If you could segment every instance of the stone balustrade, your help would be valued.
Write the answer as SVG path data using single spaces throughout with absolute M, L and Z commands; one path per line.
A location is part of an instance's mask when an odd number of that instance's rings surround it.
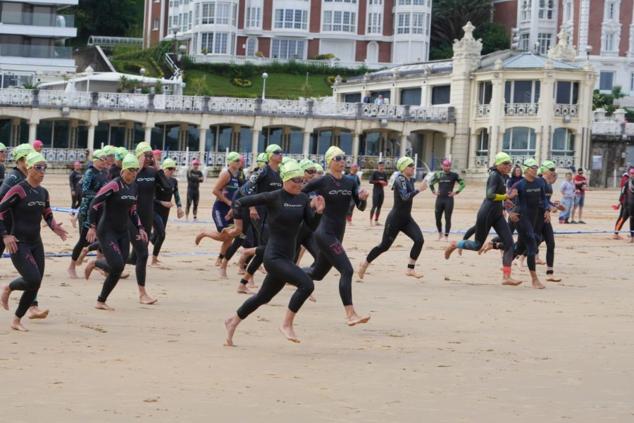
M 361 103 L 337 103 L 330 99 L 320 100 L 302 99 L 298 100 L 258 99 L 219 97 L 187 96 L 159 94 L 118 93 L 110 92 L 71 92 L 49 90 L 12 89 L 0 89 L 0 106 L 17 106 L 51 108 L 92 109 L 130 111 L 148 111 L 170 113 L 238 114 L 243 115 L 313 117 L 336 117 L 342 119 L 360 119 L 364 120 L 383 119 L 390 121 L 431 122 L 447 123 L 456 122 L 453 107 L 426 106 L 381 105 Z
M 526 116 L 537 116 L 539 109 L 538 103 L 506 103 L 505 106 L 505 116 L 519 116 L 521 117 Z

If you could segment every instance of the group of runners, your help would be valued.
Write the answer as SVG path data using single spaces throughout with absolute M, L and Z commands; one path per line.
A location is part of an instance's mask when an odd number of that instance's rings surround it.
M 259 307 L 269 302 L 288 283 L 298 288 L 290 299 L 280 330 L 289 341 L 299 342 L 293 326 L 296 315 L 307 299 L 313 299 L 314 281 L 322 280 L 334 267 L 339 275 L 339 292 L 348 326 L 354 326 L 368 322 L 371 316 L 356 311 L 351 287 L 355 271 L 342 243 L 354 207 L 365 211 L 369 196 L 356 173 L 346 175 L 346 153 L 337 146 L 330 147 L 324 154 L 325 167 L 308 159 L 298 161 L 285 157 L 280 146 L 271 144 L 258 156 L 256 165 L 247 178 L 244 171 L 244 161 L 239 153 L 231 151 L 212 191 L 216 198 L 211 211 L 216 230 L 201 232 L 196 238 L 197 245 L 205 237 L 221 242 L 217 263 L 222 277 L 227 277 L 227 265 L 241 247 L 239 293 L 252 294 L 226 321 L 226 345 L 232 345 L 237 326 Z M 169 157 L 160 162 L 161 153 L 153 150 L 147 142 L 140 142 L 132 153 L 121 147 L 107 146 L 93 152 L 91 164 L 82 175 L 77 164 L 69 177 L 79 234 L 67 273 L 73 279 L 90 251 L 97 251 L 97 258 L 86 263 L 84 275 L 87 279 L 96 268 L 105 278 L 95 306 L 99 310 L 114 310 L 106 301 L 120 279 L 129 276 L 123 272 L 126 264 L 134 264 L 140 304 L 156 304 L 146 289 L 146 270 L 149 258 L 149 241 L 153 244 L 151 265 L 160 265 L 159 256 L 165 237 L 170 211 L 175 205 L 178 218 L 189 217 L 190 205 L 196 220 L 200 184 L 204 178 L 197 160 L 187 172 L 187 211 L 183 211 L 175 173 L 178 165 Z M 516 286 L 522 282 L 511 277 L 511 264 L 515 258 L 525 255 L 534 288 L 544 288 L 537 274 L 538 248 L 543 243 L 546 248 L 546 281 L 559 282 L 554 272 L 555 243 L 550 214 L 567 208 L 559 202 L 552 200 L 552 185 L 557 177 L 555 164 L 549 160 L 540 164 L 531 158 L 523 162 L 519 173 L 509 177 L 514 162 L 507 153 L 498 153 L 489 174 L 485 197 L 472 227 L 461 241 L 450 243 L 444 253 L 448 260 L 454 251 L 473 250 L 480 254 L 494 248 L 502 252 L 502 284 Z M 45 318 L 49 311 L 38 308 L 37 295 L 44 273 L 44 249 L 40 235 L 41 219 L 63 240 L 69 235 L 54 219 L 47 190 L 41 186 L 47 167 L 46 160 L 27 143 L 14 148 L 12 153 L 16 166 L 4 179 L 0 193 L 0 236 L 20 277 L 2 288 L 0 300 L 6 310 L 11 291 L 24 291 L 10 327 L 25 331 L 21 320 L 28 312 L 30 318 Z M 448 241 L 455 198 L 466 185 L 449 160 L 443 160 L 441 169 L 417 184 L 415 163 L 411 157 L 401 157 L 396 163 L 396 172 L 389 179 L 381 162 L 369 180 L 373 186 L 370 225 L 379 225 L 385 189 L 391 181 L 394 201 L 385 221 L 382 238 L 359 265 L 357 273 L 362 280 L 368 268 L 379 256 L 389 250 L 399 233 L 403 233 L 413 241 L 405 274 L 418 279 L 416 264 L 424 243 L 423 233 L 411 213 L 413 202 L 419 193 L 429 188 L 436 197 L 435 216 L 439 240 Z M 630 169 L 623 193 L 628 211 L 634 202 L 634 169 Z M 253 276 L 263 263 L 267 273 L 256 293 Z M 312 265 L 303 268 L 298 265 L 305 251 L 312 256 Z M 492 227 L 498 236 L 486 241 Z

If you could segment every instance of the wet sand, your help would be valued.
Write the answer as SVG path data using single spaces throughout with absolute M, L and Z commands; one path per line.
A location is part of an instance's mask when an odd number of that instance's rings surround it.
M 634 321 L 633 244 L 608 239 L 608 234 L 557 235 L 556 271 L 564 280 L 539 291 L 530 288 L 528 274 L 514 266 L 514 275 L 526 281 L 518 288 L 500 286 L 500 254 L 492 251 L 483 257 L 469 251 L 446 262 L 441 256 L 446 243 L 436 241 L 436 234 L 425 232 L 425 244 L 417 270 L 425 275 L 421 281 L 404 277 L 411 241 L 402 235 L 370 268 L 363 283 L 354 283 L 353 292 L 357 310 L 373 315 L 368 324 L 350 328 L 345 325 L 336 271 L 316 284 L 317 303 L 307 302 L 298 316 L 296 330 L 303 343 L 289 344 L 277 330 L 293 289 L 284 289 L 270 304 L 259 309 L 237 329 L 234 348 L 224 347 L 224 320 L 248 297 L 234 293 L 239 277 L 231 264 L 228 281 L 219 278 L 213 263 L 219 245 L 207 239 L 200 248 L 193 245 L 196 232 L 212 224 L 178 222 L 173 211 L 164 248 L 164 269 L 149 268 L 147 288 L 160 301 L 154 306 L 139 305 L 133 268 L 129 279 L 120 281 L 108 301 L 116 312 L 97 311 L 93 307 L 103 279 L 96 271 L 89 282 L 66 277 L 67 257 L 48 259 L 39 302 L 52 311 L 46 321 L 24 321 L 30 332 L 21 334 L 9 329 L 10 313 L 0 312 L 0 390 L 2 422 L 162 421 L 391 422 L 557 422 L 622 422 L 634 420 Z M 610 230 L 617 216 L 610 206 L 617 201 L 616 191 L 588 192 L 583 225 L 555 225 L 556 230 Z M 380 239 L 383 227 L 368 227 L 369 212 L 356 211 L 343 243 L 355 267 Z M 470 184 L 456 200 L 453 230 L 463 230 L 472 225 L 485 188 Z M 433 198 L 427 191 L 415 199 L 414 215 L 424 231 L 434 229 Z M 55 207 L 71 203 L 64 175 L 49 175 L 45 182 Z M 44 228 L 45 249 L 50 253 L 69 253 L 78 235 L 73 230 L 71 240 L 62 242 Z M 212 184 L 209 180 L 202 186 L 200 218 L 209 221 Z M 4 284 L 16 275 L 9 259 L 0 260 L 0 278 Z M 385 219 L 393 201 L 391 192 L 386 195 L 381 221 Z M 70 227 L 67 214 L 57 212 L 57 218 Z M 19 294 L 11 295 L 10 306 L 15 311 Z M 540 275 L 545 278 L 545 267 L 539 266 Z

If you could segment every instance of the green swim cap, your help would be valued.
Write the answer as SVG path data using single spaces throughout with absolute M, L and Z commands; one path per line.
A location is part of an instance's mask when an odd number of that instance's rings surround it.
M 334 157 L 339 156 L 345 156 L 345 152 L 340 148 L 336 146 L 332 146 L 327 149 L 327 150 L 324 155 L 327 166 L 329 166 Z
M 147 152 L 152 152 L 152 149 L 149 143 L 143 141 L 139 143 L 136 147 L 135 152 L 136 157 L 138 157 L 142 155 Z
M 324 169 L 322 165 L 318 163 L 315 163 L 315 168 L 317 173 L 324 173 Z
M 26 156 L 26 160 L 27 168 L 32 168 L 35 164 L 43 162 L 46 163 L 44 156 L 40 153 L 33 151 Z
M 399 172 L 403 172 L 407 167 L 414 163 L 413 159 L 407 156 L 402 156 L 404 157 L 399 158 L 397 162 L 396 166 L 399 171 Z
M 94 150 L 92 155 L 93 157 L 93 159 L 101 159 L 105 157 L 105 155 L 102 149 L 96 149 L 98 150 Z
M 4 144 L 0 142 L 0 151 L 6 151 L 7 148 L 6 148 L 5 144 Z
M 125 156 L 129 153 L 127 149 L 124 147 L 118 147 L 117 149 L 116 147 L 115 158 L 118 161 L 122 161 Z
M 130 153 L 123 158 L 122 163 L 122 169 L 139 169 L 140 166 L 139 161 L 136 156 Z
M 28 154 L 34 151 L 33 147 L 29 144 L 27 143 L 26 143 L 18 145 L 12 151 L 13 160 L 16 161 L 28 156 Z
M 499 152 L 501 153 L 497 153 L 495 157 L 495 165 L 500 165 L 505 162 L 512 162 L 512 159 L 510 155 L 504 152 Z
M 230 163 L 241 160 L 240 159 L 240 154 L 234 151 L 228 153 L 226 159 L 227 163 Z
M 281 169 L 281 176 L 283 181 L 285 182 L 291 179 L 299 177 L 303 177 L 304 173 L 299 164 L 296 160 L 290 159 L 286 163 Z
M 304 159 L 299 162 L 300 168 L 304 171 L 306 171 L 310 169 L 315 169 L 315 164 L 312 160 L 308 159 Z
M 284 156 L 281 162 L 282 165 L 284 165 L 284 164 L 289 162 L 290 160 L 294 160 L 287 156 Z
M 538 163 L 535 159 L 531 158 L 527 158 L 529 159 L 525 159 L 523 163 L 523 169 L 525 170 L 529 168 L 539 168 L 539 164 Z
M 267 153 L 263 152 L 258 155 L 256 161 L 258 163 L 265 163 L 268 161 L 268 157 Z
M 107 145 L 102 148 L 102 152 L 103 151 L 105 156 L 115 155 L 117 150 L 117 147 L 111 145 Z
M 556 165 L 553 161 L 549 160 L 545 160 L 542 164 L 539 170 L 541 174 L 542 173 L 551 169 L 556 169 Z
M 175 168 L 177 167 L 176 163 L 173 159 L 167 158 L 166 158 L 161 165 L 162 169 Z
M 267 161 L 270 160 L 271 157 L 275 151 L 282 151 L 282 148 L 278 145 L 276 144 L 272 144 L 268 146 L 267 147 L 265 151 L 267 154 Z

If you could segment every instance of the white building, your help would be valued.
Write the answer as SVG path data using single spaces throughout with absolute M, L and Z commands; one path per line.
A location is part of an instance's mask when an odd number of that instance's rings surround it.
M 75 71 L 75 64 L 72 54 L 72 49 L 64 45 L 65 40 L 77 36 L 77 31 L 74 25 L 74 15 L 63 15 L 63 9 L 78 4 L 78 0 L 37 0 L 33 1 L 0 1 L 0 87 L 34 85 L 38 79 L 43 80 L 51 78 L 59 78 L 63 74 Z

